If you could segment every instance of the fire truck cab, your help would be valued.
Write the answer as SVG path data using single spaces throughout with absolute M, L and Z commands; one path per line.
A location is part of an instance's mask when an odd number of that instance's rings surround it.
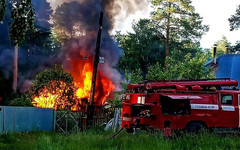
M 186 129 L 189 131 L 194 131 L 201 128 L 240 128 L 240 91 L 235 88 L 238 84 L 239 81 L 227 79 L 217 80 L 180 81 L 167 81 L 149 82 L 137 84 L 130 84 L 128 87 L 130 92 L 125 95 L 123 104 L 122 123 L 122 128 L 126 128 L 128 132 L 132 132 L 134 127 L 143 129 L 154 128 L 160 130 L 165 128 L 178 129 Z

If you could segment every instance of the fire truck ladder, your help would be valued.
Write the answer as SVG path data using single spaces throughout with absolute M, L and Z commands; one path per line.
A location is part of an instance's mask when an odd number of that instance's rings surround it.
M 219 78 L 215 79 L 208 79 L 190 80 L 167 80 L 153 81 L 149 81 L 137 84 L 131 84 L 128 86 L 129 90 L 154 90 L 171 88 L 174 89 L 186 90 L 186 88 L 192 88 L 196 89 L 201 90 L 201 88 L 212 87 L 216 87 L 216 89 L 221 89 L 221 87 L 234 87 L 238 86 L 238 81 L 236 80 L 232 80 L 229 78 Z

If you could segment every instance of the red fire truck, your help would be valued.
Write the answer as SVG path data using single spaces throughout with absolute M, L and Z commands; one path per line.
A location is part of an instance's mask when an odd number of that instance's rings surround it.
M 167 81 L 149 82 L 137 84 L 132 84 L 128 85 L 129 91 L 124 97 L 122 118 L 122 128 L 126 128 L 128 132 L 133 132 L 134 128 L 148 129 L 154 128 L 160 130 L 165 128 L 178 129 L 186 129 L 189 131 L 195 131 L 204 128 L 240 128 L 240 91 L 235 88 L 238 86 L 238 81 L 227 79 L 217 79 L 215 80 L 206 80 L 188 81 L 184 80 L 178 81 Z

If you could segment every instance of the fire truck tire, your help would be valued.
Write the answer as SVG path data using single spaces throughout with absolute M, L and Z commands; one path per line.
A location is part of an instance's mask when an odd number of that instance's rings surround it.
M 202 123 L 198 122 L 192 122 L 194 123 L 190 123 L 187 127 L 187 132 L 190 133 L 198 133 L 204 130 L 205 128 L 205 127 Z
M 126 131 L 128 133 L 134 133 L 134 129 L 132 128 L 127 128 Z

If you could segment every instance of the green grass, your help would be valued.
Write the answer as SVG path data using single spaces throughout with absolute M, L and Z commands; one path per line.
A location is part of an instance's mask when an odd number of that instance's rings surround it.
M 135 134 L 128 134 L 124 132 L 119 135 L 113 139 L 107 139 L 114 134 L 110 132 L 105 132 L 101 129 L 94 129 L 78 134 L 65 135 L 63 134 L 51 132 L 42 132 L 20 133 L 14 133 L 2 135 L 0 137 L 0 150 L 65 150 L 117 150 L 121 149 L 138 150 L 155 150 L 174 149 L 178 150 L 182 149 L 184 150 L 188 149 L 201 150 L 213 149 L 211 150 L 220 149 L 240 149 L 240 138 L 237 134 L 224 135 L 205 133 L 198 135 L 181 134 L 181 136 L 176 137 L 169 139 L 164 138 L 161 133 L 155 134 L 148 134 L 143 132 Z

